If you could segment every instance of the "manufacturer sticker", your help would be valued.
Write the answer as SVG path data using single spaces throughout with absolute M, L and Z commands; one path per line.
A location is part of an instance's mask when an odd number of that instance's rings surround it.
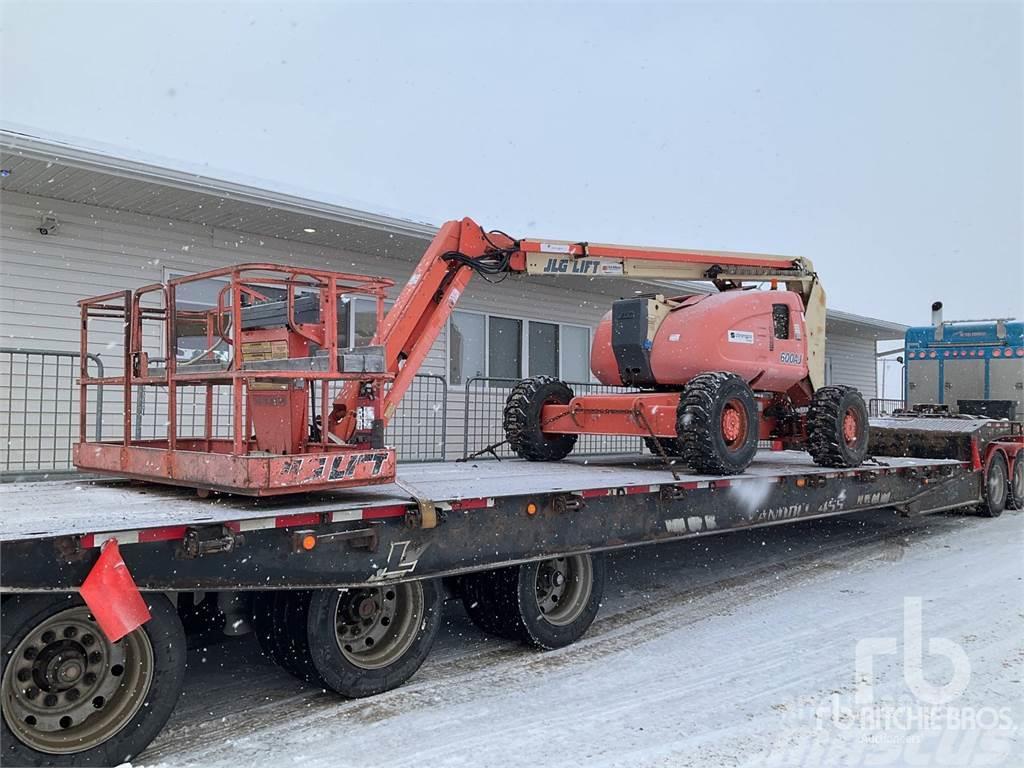
M 677 333 L 669 334 L 668 341 L 672 342 L 676 342 L 680 340 L 680 334 Z
M 796 365 L 801 365 L 803 358 L 801 354 L 789 352 L 780 352 L 780 361 L 785 364 Z
M 736 330 L 728 330 L 728 340 L 730 343 L 755 344 L 755 336 L 753 332 Z
M 609 275 L 623 275 L 623 267 L 621 262 L 613 260 L 596 259 L 548 258 L 542 269 L 542 273 L 547 274 Z
M 539 246 L 540 252 L 545 253 L 569 254 L 571 252 L 569 244 L 562 244 L 541 242 Z

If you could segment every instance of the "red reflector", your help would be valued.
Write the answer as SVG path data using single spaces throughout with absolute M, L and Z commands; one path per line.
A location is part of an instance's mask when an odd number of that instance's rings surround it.
M 147 606 L 120 554 L 116 539 L 108 539 L 101 549 L 100 555 L 80 589 L 80 593 L 104 633 L 111 642 L 116 642 L 139 627 L 150 619 L 151 615 Z

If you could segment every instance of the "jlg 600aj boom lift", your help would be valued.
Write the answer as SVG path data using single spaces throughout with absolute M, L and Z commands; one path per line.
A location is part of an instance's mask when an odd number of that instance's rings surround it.
M 537 461 L 558 460 L 570 453 L 579 434 L 637 435 L 661 457 L 677 457 L 698 471 L 714 474 L 741 473 L 753 459 L 760 438 L 780 447 L 805 447 L 819 465 L 857 466 L 867 451 L 867 414 L 861 394 L 848 387 L 824 386 L 825 295 L 809 260 L 755 254 L 647 248 L 532 239 L 517 240 L 464 219 L 443 225 L 388 313 L 383 312 L 384 291 L 393 284 L 386 279 L 263 264 L 248 264 L 82 301 L 82 403 L 92 386 L 121 386 L 125 403 L 123 433 L 118 441 L 88 442 L 84 407 L 74 462 L 80 468 L 187 486 L 256 495 L 270 495 L 389 482 L 395 475 L 395 452 L 384 444 L 384 429 L 474 273 L 489 279 L 510 273 L 713 282 L 720 292 L 706 295 L 638 297 L 616 301 L 593 335 L 592 372 L 601 382 L 636 389 L 625 393 L 576 396 L 566 384 L 550 377 L 528 378 L 513 388 L 503 413 L 509 445 L 523 458 Z M 92 318 L 124 319 L 124 375 L 91 379 L 84 364 Z M 134 433 L 131 403 L 135 386 L 163 387 L 167 394 L 167 437 L 140 440 Z M 377 301 L 378 330 L 370 346 L 351 348 L 343 337 L 348 296 L 372 295 Z M 206 348 L 188 360 L 169 353 L 163 363 L 145 349 L 148 325 L 157 324 L 166 350 L 178 350 L 180 336 L 206 338 Z M 177 293 L 185 283 L 220 279 L 217 305 L 211 310 L 187 310 L 178 305 Z M 178 425 L 184 388 L 202 391 L 202 422 L 186 435 Z M 226 413 L 231 429 L 223 435 L 216 426 Z M 217 403 L 220 390 L 230 390 L 231 397 Z M 751 290 L 767 282 L 774 290 Z

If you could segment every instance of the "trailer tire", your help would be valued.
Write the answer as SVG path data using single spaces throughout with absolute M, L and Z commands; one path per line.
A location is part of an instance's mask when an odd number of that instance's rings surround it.
M 984 517 L 994 518 L 999 517 L 1006 508 L 1009 494 L 1009 487 L 1006 457 L 997 450 L 989 459 L 985 473 L 984 480 L 983 503 L 978 509 L 978 514 Z
M 263 651 L 275 664 L 296 677 L 318 687 L 327 687 L 312 661 L 307 633 L 307 621 L 312 592 L 308 590 L 276 590 L 258 593 L 254 596 L 253 613 L 254 628 Z
M 565 383 L 551 376 L 537 376 L 520 381 L 514 386 L 507 398 L 503 413 L 503 426 L 506 438 L 512 451 L 522 458 L 531 461 L 557 461 L 571 453 L 577 441 L 577 434 L 547 434 L 543 431 L 541 414 L 543 406 L 549 404 L 568 404 L 574 396 L 573 390 Z
M 820 388 L 815 392 L 807 416 L 806 428 L 807 436 L 807 450 L 815 463 L 821 466 L 847 468 L 860 466 L 868 455 L 868 412 L 862 396 L 856 388 L 845 386 L 829 386 Z
M 464 607 L 469 617 L 478 628 L 488 634 L 515 641 L 521 641 L 523 637 L 520 623 L 518 621 L 518 600 L 517 595 L 520 566 L 513 566 L 468 574 L 460 579 L 460 592 Z
M 756 456 L 759 427 L 758 407 L 752 389 L 742 378 L 735 374 L 722 372 L 699 374 L 689 381 L 684 388 L 677 412 L 677 430 L 682 446 L 682 457 L 689 466 L 698 472 L 717 475 L 742 473 Z
M 578 640 L 589 628 L 597 614 L 603 597 L 606 570 L 604 554 L 574 554 L 471 575 L 469 588 L 464 590 L 463 599 L 467 612 L 478 627 L 491 634 L 525 643 L 547 650 L 564 647 Z
M 175 608 L 163 594 L 144 594 L 152 618 L 116 644 L 110 644 L 96 626 L 87 607 L 77 595 L 18 595 L 4 601 L 0 671 L 3 680 L 0 723 L 1 762 L 6 765 L 120 765 L 139 754 L 165 725 L 180 695 L 186 664 L 186 637 Z M 57 728 L 48 728 L 44 721 L 62 715 Z M 74 684 L 66 678 L 56 680 L 65 674 L 76 676 Z M 32 684 L 23 689 L 23 676 Z
M 312 661 L 326 687 L 346 697 L 357 698 L 378 694 L 401 685 L 417 671 L 427 657 L 440 625 L 442 600 L 440 588 L 436 580 L 429 579 L 367 588 L 314 590 L 310 601 L 307 622 L 307 633 Z
M 1015 510 L 1019 510 L 1024 509 L 1024 449 L 1017 451 L 1015 456 L 1008 486 L 1009 490 L 1007 504 L 1007 508 Z

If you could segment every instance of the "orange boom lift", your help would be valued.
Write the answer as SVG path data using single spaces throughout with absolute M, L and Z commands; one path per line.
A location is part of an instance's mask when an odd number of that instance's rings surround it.
M 385 428 L 474 273 L 488 279 L 509 274 L 602 276 L 655 280 L 701 280 L 713 282 L 719 293 L 682 296 L 645 296 L 616 301 L 594 335 L 591 358 L 594 374 L 601 382 L 636 388 L 636 392 L 575 396 L 567 385 L 548 376 L 524 380 L 512 390 L 503 413 L 506 436 L 513 450 L 527 460 L 559 460 L 570 452 L 579 434 L 638 435 L 661 457 L 678 457 L 696 470 L 716 474 L 741 473 L 753 458 L 760 438 L 780 447 L 806 447 L 819 464 L 856 467 L 866 454 L 867 413 L 861 395 L 848 387 L 824 387 L 825 294 L 811 265 L 806 259 L 744 253 L 665 249 L 514 238 L 497 231 L 487 232 L 469 218 L 443 224 L 390 310 L 384 313 L 384 297 L 393 282 L 383 278 L 265 264 L 244 264 L 80 301 L 82 357 L 88 349 L 91 320 L 123 320 L 124 350 L 123 375 L 95 378 L 81 368 L 81 403 L 95 386 L 119 387 L 124 404 L 124 419 L 118 440 L 88 441 L 85 408 L 81 408 L 80 439 L 73 454 L 78 468 L 198 488 L 254 495 L 275 495 L 394 481 L 396 453 L 384 443 Z M 135 432 L 132 403 L 136 387 L 156 387 L 166 392 L 167 436 L 142 440 Z M 338 322 L 357 295 L 376 301 L 377 331 L 369 346 L 351 346 Z M 196 311 L 177 298 L 185 284 L 220 280 L 215 307 Z M 202 393 L 202 424 L 186 435 L 179 424 L 181 392 Z M 181 336 L 206 338 L 205 349 L 183 361 L 174 353 L 161 360 L 146 349 L 159 336 L 165 350 L 178 351 Z M 766 282 L 779 291 L 746 290 Z

